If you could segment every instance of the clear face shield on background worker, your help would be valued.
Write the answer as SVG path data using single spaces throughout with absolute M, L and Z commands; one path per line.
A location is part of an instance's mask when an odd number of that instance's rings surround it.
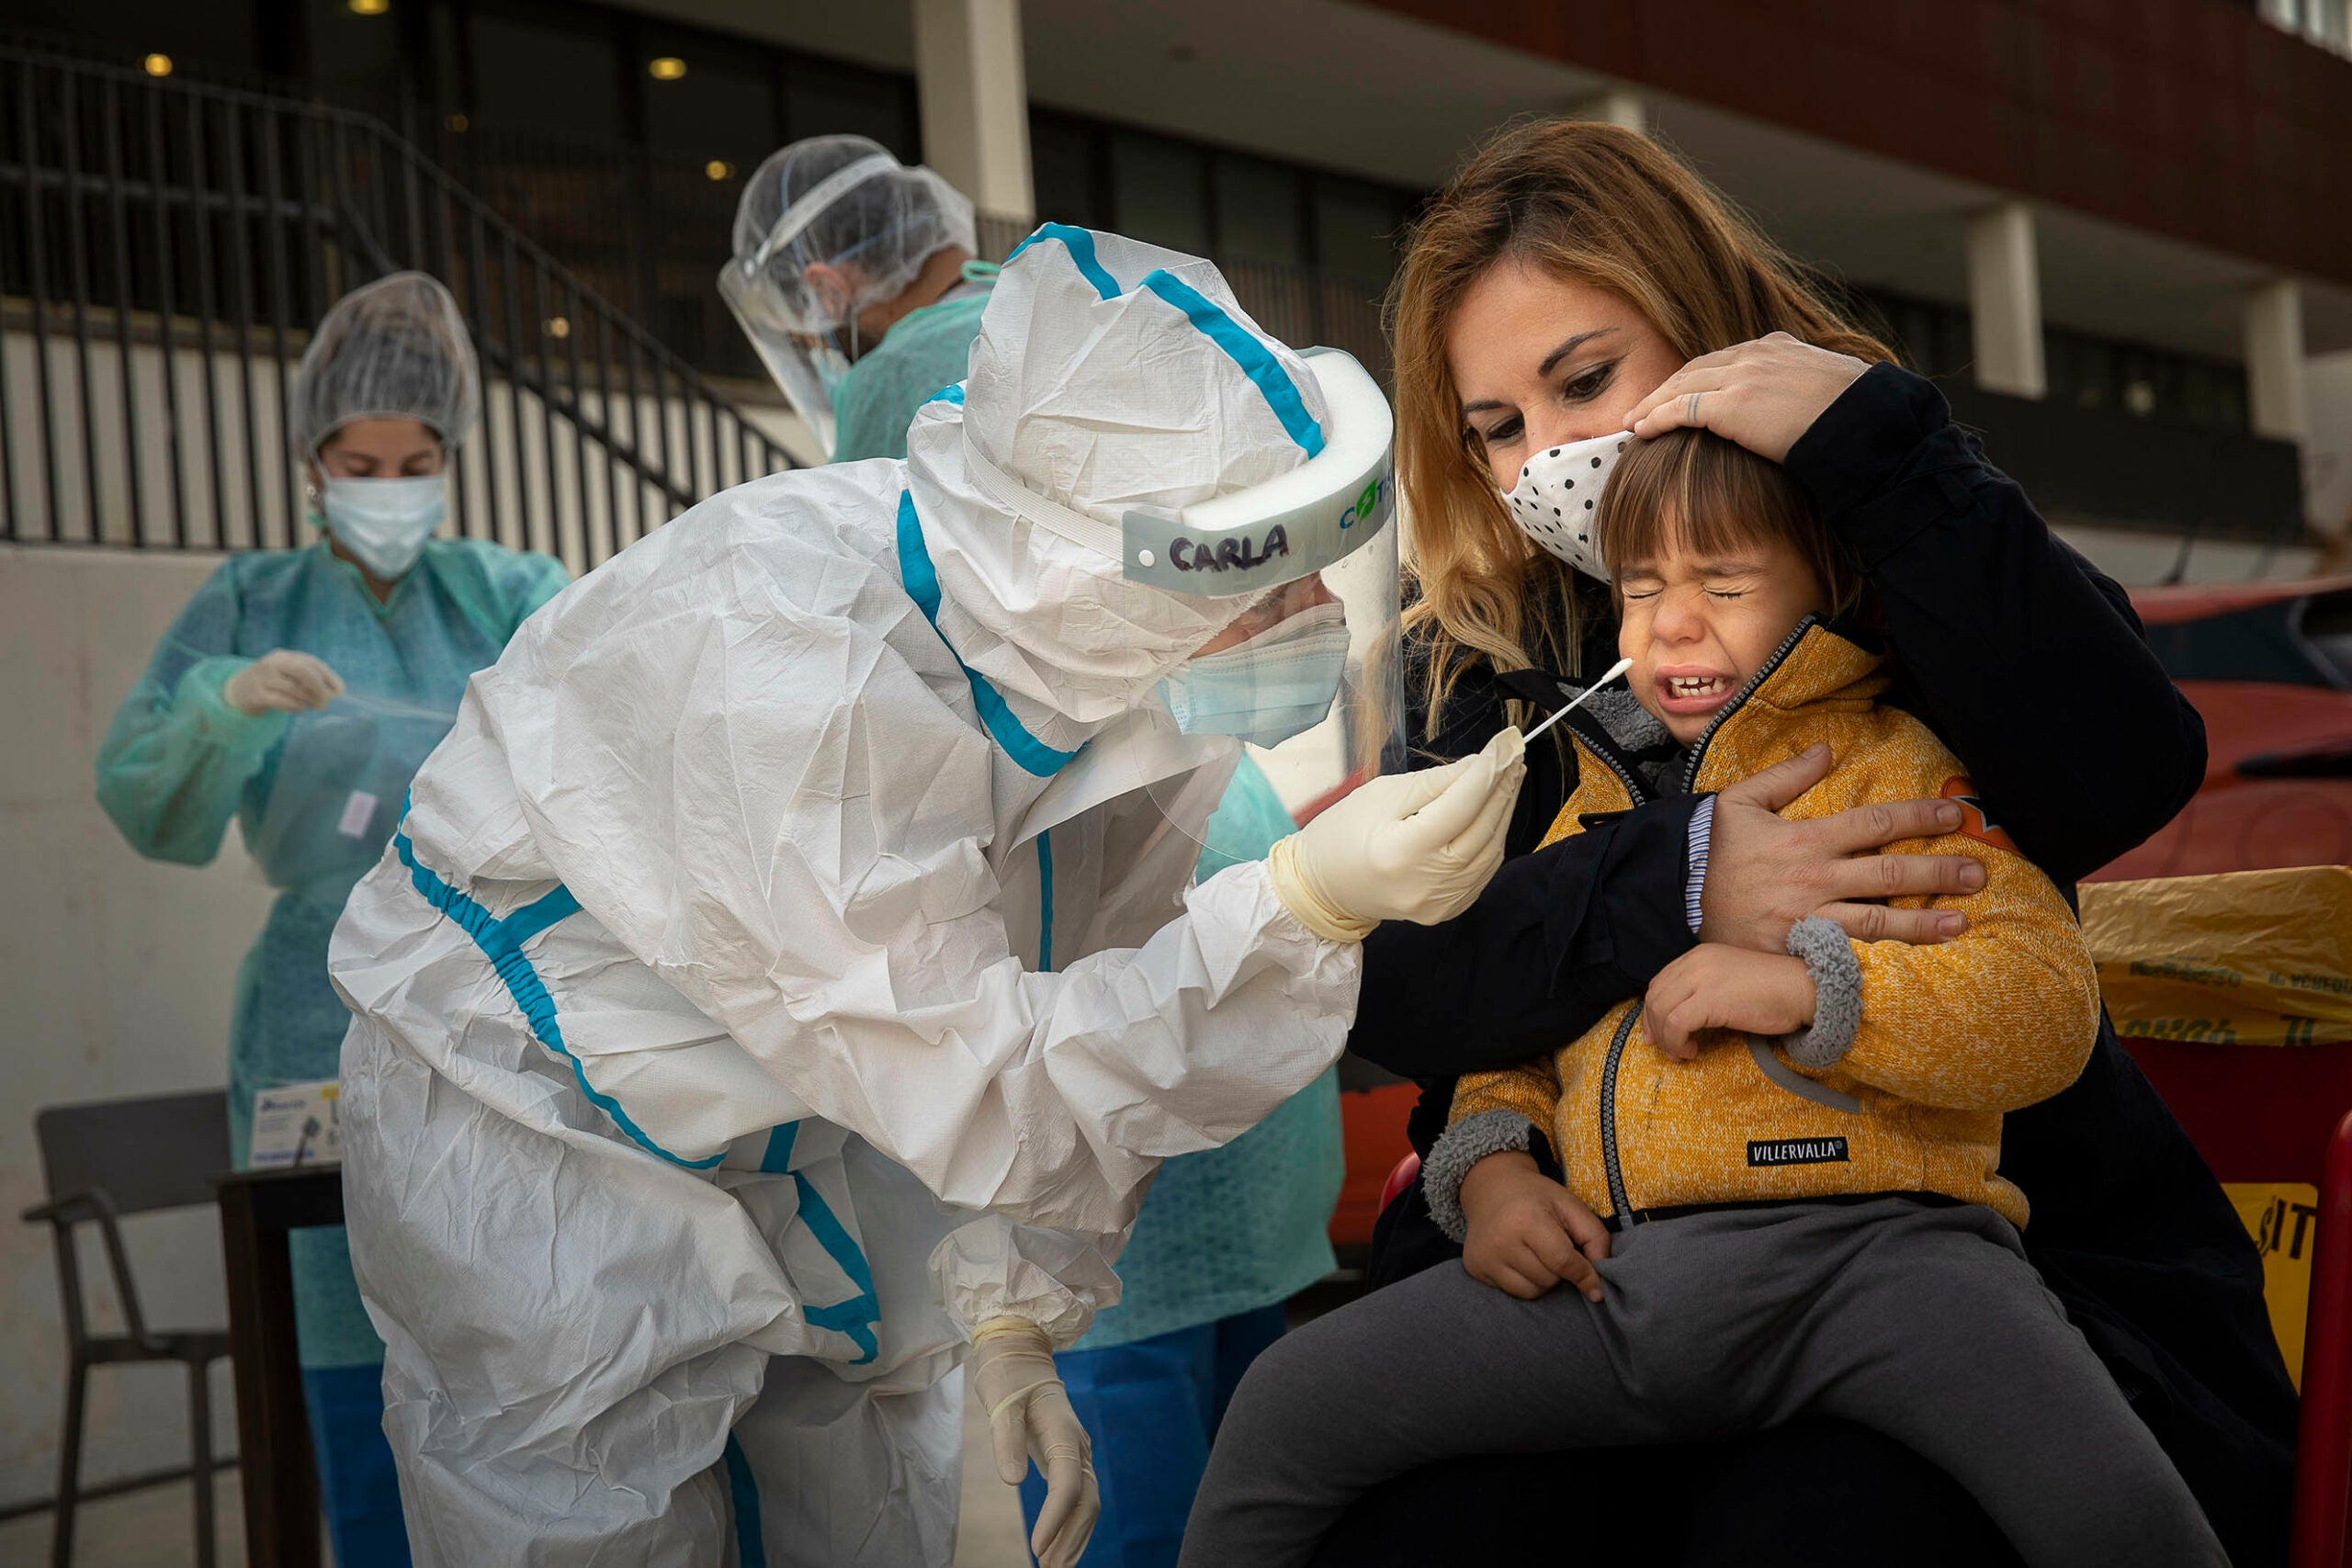
M 881 333 L 863 330 L 860 317 L 910 288 L 931 257 L 944 249 L 978 251 L 972 203 L 930 169 L 906 167 L 876 142 L 850 135 L 797 142 L 766 159 L 748 182 L 735 219 L 732 256 L 718 273 L 718 288 L 770 374 L 829 459 L 836 449 L 839 420 L 834 400 L 853 364 L 878 342 Z

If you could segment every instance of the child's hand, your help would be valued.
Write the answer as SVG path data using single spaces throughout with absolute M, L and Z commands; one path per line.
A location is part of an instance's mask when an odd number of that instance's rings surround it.
M 1563 1281 L 1575 1285 L 1589 1301 L 1602 1300 L 1601 1283 L 1591 1263 L 1609 1255 L 1609 1234 L 1602 1223 L 1562 1185 L 1541 1174 L 1530 1155 L 1508 1151 L 1482 1158 L 1464 1179 L 1459 1199 L 1468 1227 L 1464 1266 L 1476 1280 L 1523 1300 L 1535 1300 Z
M 1816 1002 L 1815 986 L 1802 959 L 1712 942 L 1699 945 L 1667 965 L 1651 982 L 1644 1007 L 1643 1024 L 1649 1039 L 1658 1050 L 1678 1060 L 1691 1060 L 1698 1052 L 1692 1037 L 1702 1030 L 1720 1028 L 1775 1036 L 1788 1033 L 1813 1022 Z

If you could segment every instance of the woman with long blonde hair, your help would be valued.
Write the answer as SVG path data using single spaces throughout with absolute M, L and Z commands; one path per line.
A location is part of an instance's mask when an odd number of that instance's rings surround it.
M 1969 768 L 1966 800 L 1918 801 L 1792 823 L 1774 814 L 1825 775 L 1827 756 L 1801 755 L 1711 798 L 1671 795 L 1537 850 L 1571 787 L 1561 746 L 1535 745 L 1507 862 L 1477 905 L 1444 927 L 1383 927 L 1368 943 L 1353 1050 L 1426 1086 L 1412 1134 L 1423 1154 L 1444 1124 L 1453 1077 L 1550 1053 L 1702 939 L 1776 952 L 1796 919 L 1825 915 L 1860 940 L 1947 941 L 1965 923 L 1933 899 L 1973 888 L 1969 862 L 1875 851 L 1986 820 L 2064 886 L 2153 834 L 2195 793 L 2204 771 L 2203 726 L 2147 649 L 2125 593 L 2060 542 L 1921 379 L 1679 160 L 1640 133 L 1593 122 L 1535 120 L 1509 127 L 1476 152 L 1416 224 L 1393 298 L 1399 480 L 1410 523 L 1415 744 L 1430 761 L 1467 754 L 1506 722 L 1526 722 L 1607 668 L 1616 634 L 1586 519 L 1628 441 L 1700 426 L 1786 467 L 1863 579 L 1899 676 L 1893 698 L 1928 723 Z M 2083 1078 L 2059 1097 L 2007 1120 L 2003 1169 L 2032 1201 L 2028 1253 L 2182 1472 L 2239 1564 L 2283 1560 L 2294 1400 L 2263 1311 L 2259 1261 L 2220 1187 L 2104 1023 Z M 1406 1477 L 1354 1509 L 1319 1559 L 1336 1564 L 1498 1560 L 1522 1545 L 1558 1549 L 1560 1477 L 1609 1506 L 1578 1513 L 1588 1551 L 1631 1547 L 1654 1562 L 2001 1562 L 2007 1550 L 1965 1494 L 1905 1450 L 1857 1427 L 1825 1421 L 1715 1447 L 1493 1459 Z M 1376 1285 L 1460 1257 L 1431 1224 L 1417 1185 L 1383 1214 L 1373 1263 Z M 1530 1258 L 1521 1271 L 1541 1291 L 1573 1264 Z

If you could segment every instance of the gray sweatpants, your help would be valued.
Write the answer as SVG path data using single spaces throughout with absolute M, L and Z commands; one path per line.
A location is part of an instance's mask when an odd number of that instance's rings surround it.
M 1962 1483 L 2036 1568 L 2226 1563 L 2226 1556 L 2186 1484 L 2023 1255 L 2017 1230 L 1989 1209 L 1887 1199 L 1849 1203 L 1797 1203 L 1713 1211 L 1635 1225 L 1614 1235 L 1599 1305 L 1566 1287 L 1525 1303 L 1441 1265 L 1289 1334 L 1258 1359 L 1228 1406 L 1189 1520 L 1182 1568 L 1267 1568 L 1303 1562 L 1347 1506 L 1383 1480 L 1455 1456 L 1718 1438 L 1812 1415 L 1845 1417 L 1904 1442 Z M 1571 1464 L 1561 1476 L 1563 1540 L 1573 1535 L 1577 1476 Z

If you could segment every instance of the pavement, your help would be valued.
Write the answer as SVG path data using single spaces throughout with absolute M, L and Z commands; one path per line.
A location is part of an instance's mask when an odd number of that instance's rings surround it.
M 95 1568 L 193 1568 L 193 1487 L 181 1482 L 83 1505 L 77 1515 L 75 1563 Z M 1029 1568 L 1017 1493 L 996 1478 L 985 1422 L 967 1401 L 961 1526 L 954 1568 Z M 243 1563 L 245 1547 L 238 1471 L 220 1472 L 215 1482 L 218 1563 Z M 46 1563 L 51 1548 L 51 1517 L 44 1512 L 0 1523 L 0 1564 Z

